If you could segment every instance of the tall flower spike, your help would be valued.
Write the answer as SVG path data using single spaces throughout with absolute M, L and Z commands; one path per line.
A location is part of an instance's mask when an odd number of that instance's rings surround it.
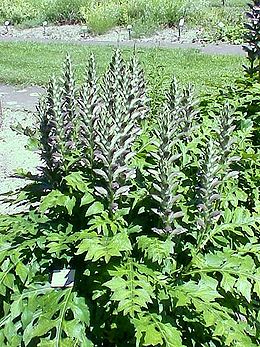
M 77 135 L 77 107 L 76 92 L 76 88 L 73 69 L 72 70 L 72 65 L 71 60 L 69 55 L 67 55 L 65 61 L 61 80 L 62 94 L 62 104 L 61 111 L 62 109 L 63 129 L 63 134 L 65 145 L 67 148 L 68 152 L 76 147 Z
M 182 133 L 184 139 L 187 141 L 189 140 L 189 136 L 192 131 L 196 126 L 199 115 L 199 113 L 197 107 L 198 103 L 198 99 L 195 97 L 194 88 L 190 85 L 187 86 L 187 87 L 183 89 L 183 95 L 181 105 L 182 120 L 181 123 L 181 135 Z
M 128 72 L 131 77 L 130 81 L 129 86 L 131 89 L 131 98 L 129 101 L 130 106 L 130 110 L 131 110 L 133 114 L 137 109 L 140 120 L 145 119 L 148 113 L 149 107 L 149 100 L 146 93 L 146 85 L 144 77 L 143 69 L 141 67 L 139 62 L 136 57 L 137 56 L 134 56 L 131 61 L 129 65 L 129 70 Z
M 200 217 L 197 221 L 198 227 L 198 248 L 200 248 L 203 241 L 209 230 L 219 213 L 216 208 L 218 200 L 220 199 L 219 191 L 218 188 L 221 183 L 221 179 L 219 175 L 221 164 L 220 166 L 221 157 L 219 153 L 219 149 L 211 139 L 205 149 L 199 175 L 200 180 L 199 195 L 199 201 L 198 208 Z
M 116 103 L 118 103 L 120 99 L 124 98 L 124 84 L 127 78 L 126 70 L 126 66 L 119 50 L 116 50 L 113 56 L 108 70 L 105 75 L 103 79 L 102 88 L 102 98 L 106 108 L 109 112 L 111 121 L 117 117 L 116 112 Z
M 178 124 L 178 137 L 188 140 L 189 139 L 189 135 L 192 130 L 196 125 L 197 120 L 198 116 L 198 111 L 196 107 L 198 102 L 194 94 L 194 90 L 190 84 L 188 87 L 182 89 L 179 85 L 175 77 L 172 81 L 170 89 L 166 96 L 168 107 L 171 111 Z
M 110 80 L 111 85 L 111 89 L 112 87 L 115 94 L 117 90 L 117 87 L 120 88 L 120 86 L 124 83 L 125 79 L 125 74 L 126 66 L 122 56 L 120 50 L 117 49 L 114 53 L 112 57 L 106 77 Z
M 137 101 L 136 97 L 132 94 L 132 90 L 131 86 L 132 80 L 132 75 L 127 73 L 127 68 L 120 54 L 117 50 L 112 59 L 109 70 L 106 75 L 102 83 L 102 105 L 100 114 L 95 123 L 95 160 L 99 163 L 99 167 L 93 171 L 100 177 L 98 186 L 96 188 L 97 193 L 104 196 L 107 200 L 111 214 L 117 209 L 119 201 L 123 195 L 127 195 L 131 178 L 135 175 L 135 171 L 129 168 L 128 164 L 133 155 L 132 146 L 140 130 L 137 120 L 140 119 L 143 113 L 143 108 L 139 108 L 135 106 Z
M 92 54 L 89 59 L 88 64 L 85 75 L 85 80 L 80 92 L 78 103 L 80 122 L 78 143 L 81 149 L 83 165 L 87 165 L 91 170 L 93 167 L 94 154 L 95 146 L 95 123 L 99 116 L 101 109 L 101 99 L 99 93 L 98 80 L 96 72 L 95 60 Z
M 248 23 L 245 23 L 245 28 L 247 29 L 247 33 L 245 35 L 245 41 L 247 45 L 243 46 L 243 47 L 247 54 L 247 58 L 249 62 L 249 66 L 244 66 L 247 75 L 252 78 L 256 77 L 260 81 L 260 0 L 253 0 L 253 4 L 248 4 L 250 11 L 246 13 L 248 19 Z
M 238 171 L 232 171 L 230 166 L 231 166 L 233 162 L 240 159 L 236 156 L 232 156 L 233 145 L 234 143 L 232 135 L 235 128 L 233 124 L 234 118 L 231 107 L 227 104 L 221 111 L 218 118 L 217 138 L 213 141 L 212 138 L 204 152 L 200 173 L 200 182 L 198 211 L 201 218 L 198 219 L 198 249 L 203 248 L 205 245 L 204 239 L 206 238 L 211 227 L 218 221 L 221 211 L 219 212 L 221 195 L 221 186 L 225 183 L 225 179 L 238 176 Z
M 160 217 L 161 223 L 159 228 L 153 230 L 160 234 L 166 234 L 170 233 L 177 234 L 184 231 L 184 229 L 178 226 L 176 229 L 177 218 L 182 217 L 183 213 L 177 206 L 176 202 L 180 199 L 179 189 L 183 175 L 180 171 L 177 161 L 181 155 L 178 150 L 178 142 L 182 136 L 181 129 L 182 122 L 184 122 L 183 113 L 184 106 L 183 103 L 183 92 L 179 87 L 175 79 L 174 79 L 171 86 L 171 90 L 167 94 L 163 112 L 157 116 L 157 123 L 154 130 L 158 143 L 158 152 L 151 154 L 154 156 L 156 164 L 154 168 L 150 170 L 153 189 L 152 190 L 152 196 L 158 205 L 158 206 L 152 210 Z
M 63 158 L 62 149 L 62 140 L 60 135 L 61 117 L 61 92 L 56 80 L 55 79 L 51 79 L 48 85 L 45 98 L 41 100 L 38 107 L 38 111 L 40 115 L 41 122 L 40 123 L 40 140 L 42 148 L 42 159 L 45 164 L 43 168 L 43 174 L 50 182 L 54 183 L 59 181 L 60 173 L 62 169 Z
M 234 121 L 233 111 L 229 104 L 226 104 L 220 112 L 218 119 L 218 127 L 217 131 L 218 135 L 218 140 L 220 148 L 221 160 L 224 161 L 230 152 L 231 152 L 234 141 L 232 137 L 233 132 L 235 128 Z

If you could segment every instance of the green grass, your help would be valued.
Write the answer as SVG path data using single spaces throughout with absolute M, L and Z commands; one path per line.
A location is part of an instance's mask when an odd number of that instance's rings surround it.
M 225 0 L 225 6 L 232 7 L 244 7 L 251 1 L 249 0 Z M 211 6 L 217 6 L 222 7 L 222 0 L 209 0 L 210 7 Z
M 45 85 L 52 74 L 59 74 L 62 63 L 67 52 L 70 54 L 77 68 L 77 77 L 81 79 L 87 59 L 90 53 L 94 53 L 96 57 L 99 70 L 103 70 L 110 59 L 114 48 L 107 47 L 65 44 L 19 43 L 0 43 L 0 83 L 32 85 Z M 163 74 L 166 84 L 174 74 L 183 84 L 192 83 L 201 92 L 227 83 L 231 83 L 242 74 L 242 64 L 245 63 L 245 58 L 241 56 L 221 55 L 211 55 L 203 54 L 195 50 L 173 49 L 143 49 L 137 48 L 137 54 L 139 59 L 142 63 L 146 73 L 151 79 L 158 78 L 159 70 Z M 133 53 L 133 48 L 123 48 L 122 50 L 125 57 L 129 57 Z

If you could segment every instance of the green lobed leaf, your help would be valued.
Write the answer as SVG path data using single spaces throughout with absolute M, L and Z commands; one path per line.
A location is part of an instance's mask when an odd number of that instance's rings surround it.
M 87 191 L 88 191 L 88 185 L 85 180 L 81 173 L 82 172 L 74 172 L 68 175 L 64 178 L 68 186 L 74 189 L 84 193 Z
M 148 313 L 144 314 L 139 314 L 137 318 L 132 319 L 136 331 L 135 335 L 137 339 L 137 346 L 157 346 L 157 345 L 169 347 L 182 347 L 183 345 L 180 331 L 169 323 L 164 323 L 159 315 Z M 142 344 L 141 341 L 145 341 Z
M 97 202 L 97 201 L 93 203 L 88 209 L 85 215 L 86 217 L 88 216 L 95 215 L 101 213 L 104 209 L 104 207 L 101 202 Z
M 150 282 L 149 283 L 148 277 L 140 273 L 137 268 L 133 262 L 128 260 L 128 262 L 120 267 L 116 267 L 116 269 L 109 272 L 112 277 L 112 279 L 103 284 L 110 289 L 112 293 L 111 300 L 118 302 L 117 312 L 123 312 L 124 316 L 129 314 L 133 318 L 137 312 L 142 312 L 143 308 L 148 308 L 148 304 L 152 303 L 152 299 L 154 296 L 154 289 Z
M 53 190 L 46 196 L 41 199 L 41 201 L 39 209 L 40 212 L 45 212 L 49 209 L 59 206 L 65 207 L 70 215 L 72 215 L 73 209 L 75 205 L 76 201 L 76 199 L 74 196 L 70 197 L 70 196 L 64 194 L 57 190 Z
M 108 263 L 112 257 L 118 257 L 122 256 L 122 252 L 131 251 L 132 247 L 128 236 L 126 232 L 121 232 L 113 236 L 105 236 L 99 235 L 95 232 L 89 232 L 80 244 L 78 248 L 77 254 L 86 253 L 85 260 L 97 261 L 102 258 Z

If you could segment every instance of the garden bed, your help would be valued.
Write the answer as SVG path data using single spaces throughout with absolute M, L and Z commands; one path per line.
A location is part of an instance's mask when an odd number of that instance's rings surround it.
M 83 29 L 84 35 L 90 33 L 102 35 L 119 26 L 126 29 L 130 25 L 132 28 L 132 33 L 134 38 L 146 37 L 150 36 L 161 28 L 174 28 L 178 27 L 179 22 L 183 17 L 185 20 L 184 28 L 189 29 L 203 29 L 202 37 L 208 41 L 213 42 L 221 41 L 235 43 L 240 43 L 243 31 L 244 13 L 246 2 L 245 0 L 198 0 L 191 2 L 187 0 L 180 0 L 176 1 L 166 0 L 105 0 L 101 1 L 83 0 L 17 0 L 11 3 L 7 0 L 2 0 L 0 6 L 0 22 L 4 23 L 6 20 L 13 24 L 23 27 L 35 27 L 40 26 L 44 23 L 51 24 L 72 24 L 81 23 L 87 26 L 87 32 Z M 77 25 L 74 30 L 77 31 Z
M 107 41 L 111 42 L 124 41 L 128 41 L 132 38 L 127 29 L 118 27 L 105 33 L 102 35 L 95 35 L 90 33 L 86 26 L 77 24 L 75 25 L 52 25 L 48 26 L 44 29 L 42 26 L 38 27 L 24 29 L 12 26 L 9 27 L 8 32 L 4 26 L 0 26 L 0 37 L 4 39 L 34 40 L 47 41 L 65 41 L 70 42 L 81 41 L 79 42 L 95 41 L 99 42 Z M 167 42 L 181 42 L 185 43 L 206 42 L 203 37 L 203 30 L 187 29 L 183 30 L 179 39 L 177 28 L 160 28 L 152 34 L 146 36 L 141 34 L 139 38 L 134 38 L 135 41 L 140 42 L 148 42 L 152 43 Z

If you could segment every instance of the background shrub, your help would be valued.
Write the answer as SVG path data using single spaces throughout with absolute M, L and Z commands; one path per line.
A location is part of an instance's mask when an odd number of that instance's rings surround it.
M 81 13 L 83 18 L 87 25 L 93 33 L 98 34 L 102 34 L 114 27 L 118 25 L 122 19 L 122 6 L 117 2 L 113 0 L 109 0 L 100 2 L 99 1 L 91 0 L 87 6 L 81 7 Z
M 35 1 L 30 1 L 16 0 L 12 1 L 6 0 L 2 0 L 0 4 L 0 18 L 2 18 L 2 20 L 8 20 L 12 22 L 13 23 L 21 23 L 21 22 L 36 18 L 36 17 L 40 16 L 42 10 L 43 10 L 42 4 L 41 0 L 36 8 L 35 3 L 36 5 Z
M 189 14 L 190 21 L 190 25 L 198 26 L 199 28 L 203 28 L 203 35 L 206 40 L 213 41 L 222 41 L 236 43 L 242 43 L 243 40 L 245 16 L 241 8 L 237 7 L 203 7 L 198 8 L 197 12 Z
M 88 0 L 42 0 L 43 2 L 43 16 L 46 20 L 51 22 L 68 23 L 72 23 L 81 21 L 83 19 L 81 15 L 80 9 L 84 4 L 88 3 Z
M 23 25 L 31 26 L 41 24 L 44 19 L 51 23 L 58 23 L 63 24 L 68 23 L 85 22 L 93 33 L 97 34 L 101 34 L 114 27 L 130 24 L 134 27 L 134 35 L 137 37 L 146 34 L 150 34 L 158 28 L 167 26 L 171 27 L 177 25 L 180 18 L 184 17 L 186 20 L 186 28 L 194 27 L 203 29 L 203 36 L 210 41 L 229 41 L 235 43 L 239 43 L 243 29 L 243 19 L 242 10 L 247 0 L 242 0 L 238 2 L 230 1 L 226 1 L 224 8 L 221 0 L 196 0 L 192 2 L 185 0 L 104 0 L 20 0 L 11 1 L 4 0 L 0 4 L 0 17 L 2 21 L 6 19 L 10 20 L 15 24 L 23 23 Z M 224 26 L 219 26 L 220 21 Z

